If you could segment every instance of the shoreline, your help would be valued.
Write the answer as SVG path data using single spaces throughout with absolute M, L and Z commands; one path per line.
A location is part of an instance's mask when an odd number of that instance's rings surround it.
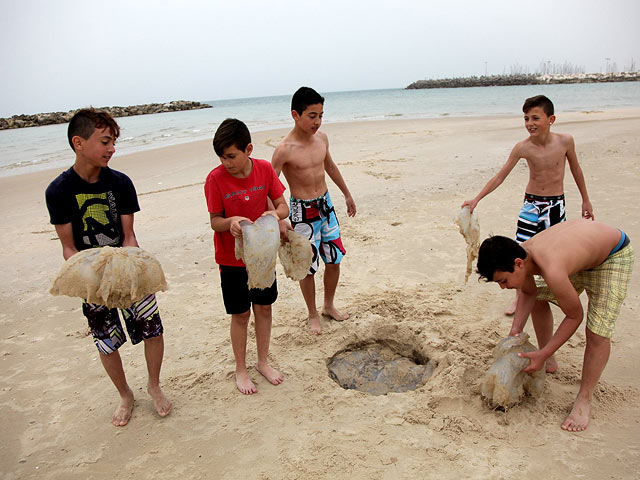
M 477 120 L 485 119 L 490 120 L 510 118 L 515 115 L 506 114 L 476 115 L 442 115 L 435 117 L 416 118 L 412 117 L 396 117 L 381 119 L 367 119 L 343 122 L 323 122 L 323 128 L 346 126 L 354 124 L 361 124 L 365 125 L 378 123 L 423 121 L 427 122 Z M 48 172 L 61 171 L 73 164 L 73 152 L 69 150 L 69 161 L 55 166 L 47 166 L 43 163 L 39 164 L 8 166 L 0 170 L 0 186 L 4 184 L 4 180 L 27 175 L 35 175 L 41 172 Z M 190 140 L 173 144 L 159 146 L 137 147 L 132 151 L 120 154 L 116 145 L 116 154 L 112 161 L 151 152 L 194 144 L 205 143 L 210 146 L 212 138 L 202 138 L 195 140 Z M 599 114 L 604 115 L 604 117 L 617 116 L 631 117 L 640 115 L 640 107 L 628 107 L 612 109 L 591 111 L 591 110 L 564 112 L 557 114 L 564 118 L 576 116 Z M 290 127 L 275 126 L 277 127 L 256 130 L 251 132 L 253 137 L 259 134 L 266 134 L 270 132 L 289 131 Z M 19 172 L 22 168 L 30 171 Z M 560 125 L 561 121 L 555 124 Z

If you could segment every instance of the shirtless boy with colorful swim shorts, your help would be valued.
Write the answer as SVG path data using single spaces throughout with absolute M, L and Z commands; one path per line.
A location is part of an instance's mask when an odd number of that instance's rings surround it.
M 529 133 L 529 137 L 517 143 L 513 148 L 506 162 L 497 174 L 492 177 L 474 199 L 464 201 L 462 207 L 469 206 L 472 213 L 480 200 L 500 186 L 521 158 L 525 159 L 529 168 L 529 180 L 525 191 L 524 200 L 517 224 L 516 241 L 520 243 L 551 226 L 565 221 L 564 175 L 566 162 L 568 163 L 582 199 L 582 218 L 594 219 L 593 208 L 589 199 L 583 173 L 577 158 L 573 137 L 568 134 L 557 134 L 550 131 L 551 126 L 556 120 L 553 103 L 545 96 L 539 95 L 526 99 L 523 107 L 525 127 Z M 517 296 L 509 307 L 504 311 L 509 316 L 515 312 Z
M 311 334 L 320 334 L 322 330 L 320 318 L 315 301 L 315 281 L 314 276 L 318 269 L 320 256 L 325 264 L 324 281 L 324 298 L 323 315 L 341 321 L 348 318 L 348 314 L 339 311 L 333 303 L 340 273 L 340 263 L 346 251 L 342 243 L 339 226 L 334 207 L 328 192 L 325 173 L 333 180 L 345 197 L 348 216 L 353 217 L 356 213 L 356 205 L 340 172 L 329 152 L 328 136 L 319 130 L 322 122 L 324 98 L 311 88 L 301 86 L 292 97 L 291 112 L 295 126 L 276 148 L 272 158 L 272 164 L 277 174 L 283 173 L 288 183 L 291 192 L 290 205 L 290 226 L 281 221 L 281 229 L 292 227 L 295 231 L 304 235 L 311 241 L 313 250 L 313 261 L 309 274 L 299 282 L 308 311 L 309 330 Z

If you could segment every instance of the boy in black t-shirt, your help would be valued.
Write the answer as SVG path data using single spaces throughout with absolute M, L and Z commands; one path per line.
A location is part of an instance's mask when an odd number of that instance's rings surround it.
M 119 135 L 119 127 L 109 113 L 92 109 L 79 110 L 70 121 L 68 129 L 68 140 L 76 155 L 75 164 L 56 178 L 46 189 L 46 200 L 51 222 L 54 226 L 61 242 L 65 261 L 80 250 L 105 246 L 138 246 L 133 226 L 135 212 L 140 210 L 134 185 L 126 174 L 110 169 L 107 165 L 115 151 L 115 142 Z M 117 310 L 84 301 L 83 312 L 87 319 L 103 366 L 120 394 L 121 402 L 113 414 L 112 423 L 117 426 L 125 426 L 131 417 L 134 404 L 134 395 L 127 382 L 118 349 L 126 340 Z M 146 361 L 149 375 L 147 390 L 153 399 L 157 413 L 162 417 L 168 415 L 172 406 L 160 387 L 159 378 L 164 351 L 163 330 L 155 295 L 152 294 L 121 311 L 133 345 L 144 340 Z

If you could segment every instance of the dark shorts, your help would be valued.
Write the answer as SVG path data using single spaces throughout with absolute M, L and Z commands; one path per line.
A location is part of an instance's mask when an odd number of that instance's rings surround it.
M 272 305 L 276 300 L 278 295 L 277 286 L 277 280 L 275 280 L 271 286 L 265 289 L 248 289 L 248 275 L 245 267 L 219 265 L 221 281 L 221 286 L 226 313 L 231 315 L 244 313 L 249 310 L 252 304 L 263 305 Z
M 100 353 L 107 355 L 116 351 L 121 345 L 125 343 L 126 339 L 118 313 L 118 309 L 96 304 L 84 302 L 82 308 L 90 329 L 96 346 Z M 134 345 L 140 342 L 163 334 L 163 329 L 155 294 L 151 294 L 126 309 L 121 310 L 122 315 L 131 341 Z

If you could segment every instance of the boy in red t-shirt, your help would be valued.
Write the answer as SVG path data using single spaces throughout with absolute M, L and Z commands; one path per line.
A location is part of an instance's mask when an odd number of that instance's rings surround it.
M 272 318 L 271 306 L 277 298 L 277 280 L 267 289 L 249 289 L 247 272 L 244 262 L 235 258 L 235 237 L 242 237 L 241 221 L 253 222 L 262 215 L 273 215 L 278 220 L 288 218 L 289 210 L 283 195 L 285 188 L 268 161 L 250 158 L 253 149 L 249 130 L 242 121 L 235 119 L 225 119 L 218 128 L 213 139 L 213 146 L 222 163 L 208 174 L 204 187 L 210 219 L 211 226 L 214 231 L 215 260 L 219 266 L 223 299 L 226 311 L 231 317 L 230 336 L 236 364 L 235 376 L 238 389 L 245 394 L 257 393 L 257 388 L 249 376 L 246 365 L 247 328 L 253 304 L 258 361 L 255 368 L 272 384 L 279 385 L 284 379 L 283 374 L 270 366 L 267 359 L 269 347 Z M 269 210 L 269 198 L 275 209 Z

